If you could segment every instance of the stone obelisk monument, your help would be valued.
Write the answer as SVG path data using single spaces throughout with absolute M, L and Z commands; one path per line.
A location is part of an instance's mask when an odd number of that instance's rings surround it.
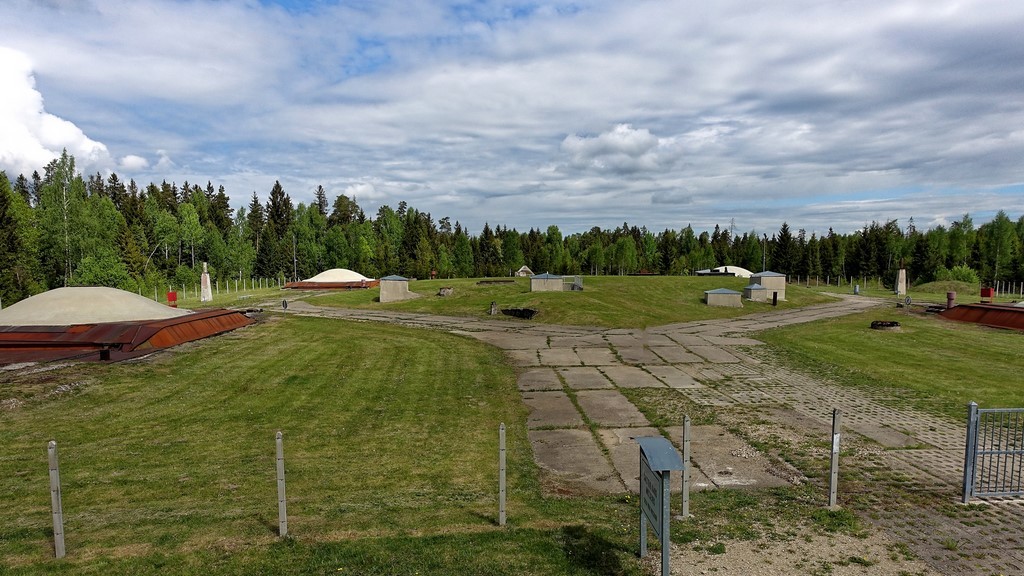
M 207 263 L 203 262 L 203 271 L 201 277 L 201 291 L 200 298 L 201 302 L 209 302 L 213 300 L 210 278 L 207 268 Z

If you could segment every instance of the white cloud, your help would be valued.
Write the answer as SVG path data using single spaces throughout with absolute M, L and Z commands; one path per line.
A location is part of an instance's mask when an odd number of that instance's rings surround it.
M 350 184 L 344 188 L 343 194 L 351 199 L 355 198 L 358 202 L 375 201 L 386 196 L 378 191 L 374 184 L 365 182 Z
M 149 161 L 145 158 L 135 155 L 125 155 L 119 162 L 121 169 L 131 172 L 135 172 L 144 170 L 149 167 Z
M 109 156 L 106 146 L 89 138 L 75 124 L 46 112 L 42 96 L 35 87 L 31 61 L 28 56 L 16 50 L 0 46 L 0 106 L 0 169 L 5 169 L 12 175 L 27 174 L 40 169 L 66 149 L 82 166 L 104 162 Z
M 630 124 L 619 124 L 610 131 L 594 137 L 581 137 L 577 135 L 571 135 L 565 138 L 561 145 L 562 150 L 570 155 L 570 164 L 576 168 L 627 173 L 662 169 L 667 167 L 679 159 L 679 151 L 675 148 L 673 139 L 660 139 L 653 135 L 646 129 L 634 129 Z

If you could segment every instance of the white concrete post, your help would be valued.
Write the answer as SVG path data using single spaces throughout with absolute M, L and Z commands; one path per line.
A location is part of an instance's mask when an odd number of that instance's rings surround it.
M 53 525 L 55 556 L 57 558 L 63 558 L 65 554 L 64 529 L 62 506 L 62 498 L 60 484 L 58 456 L 56 442 L 51 440 L 48 444 L 48 451 L 50 486 L 51 502 Z
M 690 429 L 691 419 L 687 414 L 684 418 L 682 434 L 682 455 L 683 469 L 681 472 L 681 498 L 682 502 L 681 507 L 681 518 L 686 519 L 689 515 L 689 494 L 690 472 L 690 442 L 691 438 Z
M 501 423 L 499 429 L 499 526 L 504 526 L 506 523 L 506 428 L 504 423 Z
M 829 507 L 834 509 L 837 505 L 837 493 L 839 465 L 841 418 L 841 411 L 834 408 L 833 415 L 831 458 L 829 501 Z
M 287 536 L 288 531 L 287 524 L 287 513 L 286 496 L 283 439 L 282 432 L 278 431 L 276 435 L 276 456 L 277 478 L 278 497 L 279 519 L 279 536 L 283 537 Z

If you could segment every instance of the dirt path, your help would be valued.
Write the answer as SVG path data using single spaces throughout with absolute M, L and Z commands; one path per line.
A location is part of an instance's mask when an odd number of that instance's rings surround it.
M 908 565 L 909 559 L 877 554 L 870 567 L 846 561 L 858 552 L 804 571 L 810 574 L 829 565 L 826 573 L 903 574 L 1024 574 L 1024 553 L 1017 539 L 1024 525 L 1024 504 L 1016 502 L 965 507 L 956 504 L 963 456 L 963 424 L 914 411 L 880 393 L 873 394 L 813 379 L 781 366 L 749 332 L 852 314 L 877 306 L 879 301 L 849 297 L 836 302 L 802 309 L 752 315 L 733 319 L 690 322 L 640 330 L 545 325 L 514 321 L 433 316 L 423 314 L 320 308 L 299 301 L 289 304 L 288 313 L 434 328 L 464 334 L 502 348 L 522 370 L 518 385 L 531 412 L 527 423 L 535 458 L 545 474 L 545 484 L 552 492 L 613 493 L 636 490 L 638 450 L 634 437 L 661 434 L 622 392 L 639 388 L 669 389 L 697 404 L 733 411 L 748 411 L 773 424 L 742 427 L 751 436 L 799 445 L 829 433 L 833 408 L 844 412 L 844 430 L 856 432 L 864 446 L 855 462 L 843 464 L 855 470 L 857 479 L 845 494 L 852 508 L 871 511 L 871 520 L 892 539 L 909 547 L 927 566 Z M 736 486 L 771 486 L 793 481 L 800 474 L 780 469 L 778 461 L 744 448 L 747 444 L 721 427 L 694 427 L 692 489 L 696 490 Z M 765 542 L 755 551 L 729 553 L 738 562 L 731 571 L 710 557 L 699 561 L 692 550 L 675 550 L 684 565 L 697 564 L 716 574 L 785 573 L 800 566 L 777 561 L 774 570 L 750 572 L 737 567 L 759 554 L 770 560 L 785 549 Z M 679 427 L 664 430 L 678 444 Z M 834 556 L 837 544 L 834 540 L 823 549 Z

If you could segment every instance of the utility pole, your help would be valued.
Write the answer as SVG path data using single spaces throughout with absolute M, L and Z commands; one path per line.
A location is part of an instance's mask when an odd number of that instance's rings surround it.
M 298 281 L 297 276 L 297 242 L 295 234 L 293 230 L 293 281 Z
M 763 249 L 762 268 L 762 272 L 766 271 L 766 247 L 768 239 L 766 232 L 763 236 L 763 240 L 762 245 Z

